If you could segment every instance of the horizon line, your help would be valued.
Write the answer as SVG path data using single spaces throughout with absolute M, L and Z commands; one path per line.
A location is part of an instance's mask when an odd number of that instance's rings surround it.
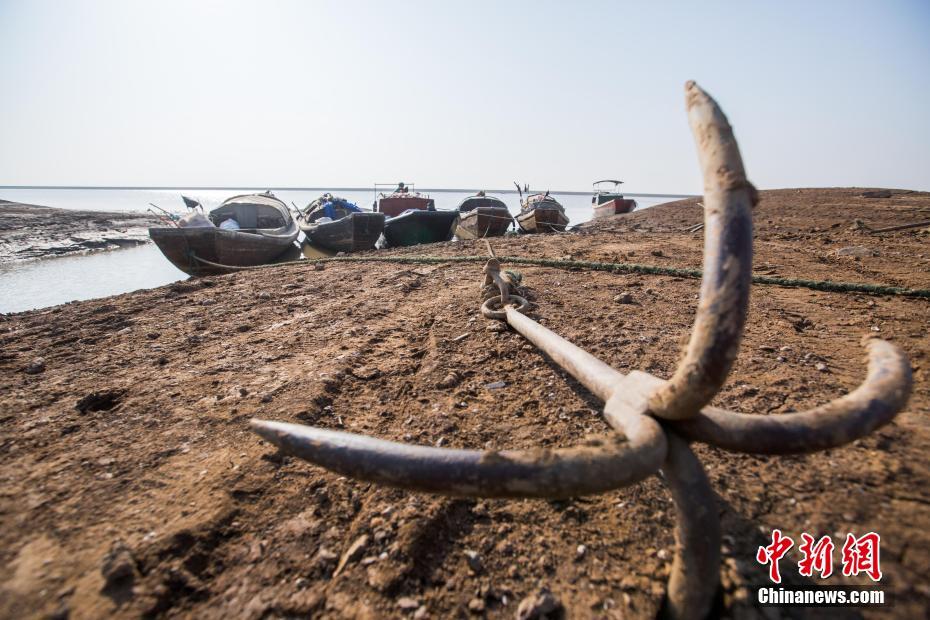
M 233 186 L 110 186 L 80 185 L 0 185 L 0 190 L 133 190 L 154 190 L 158 191 L 175 190 L 202 191 L 241 190 L 255 190 L 262 189 L 282 191 L 351 191 L 355 192 L 370 191 L 378 191 L 373 187 L 292 187 L 255 185 Z M 621 192 L 625 195 L 647 197 L 693 198 L 702 196 L 698 194 Z M 422 192 L 442 192 L 459 193 L 476 192 L 482 190 L 470 188 L 421 188 Z M 553 194 L 574 195 L 588 195 L 594 193 L 590 190 L 585 191 L 571 190 L 546 190 Z M 486 189 L 482 191 L 497 193 L 519 193 L 514 189 Z M 539 191 L 530 189 L 530 192 Z

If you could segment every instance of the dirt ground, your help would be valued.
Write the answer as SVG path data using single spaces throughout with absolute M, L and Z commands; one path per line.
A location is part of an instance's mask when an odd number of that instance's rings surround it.
M 71 210 L 24 204 L 0 200 L 0 263 L 43 258 L 78 253 L 84 253 L 128 247 L 149 242 L 147 227 L 162 225 L 156 217 L 146 213 L 125 213 Z
M 172 284 L 158 289 L 0 317 L 0 617 L 383 618 L 515 617 L 521 600 L 546 587 L 562 608 L 550 618 L 652 618 L 660 607 L 673 549 L 674 509 L 659 477 L 609 494 L 562 502 L 446 499 L 356 483 L 276 452 L 247 428 L 252 417 L 307 423 L 429 445 L 504 448 L 573 445 L 589 434 L 608 433 L 596 400 L 513 331 L 492 331 L 478 313 L 480 265 L 327 264 L 320 270 L 307 263 Z M 754 607 L 748 586 L 767 579 L 754 554 L 775 527 L 798 540 L 801 532 L 834 535 L 836 567 L 845 533 L 880 532 L 882 584 L 893 605 L 862 611 L 865 617 L 925 618 L 930 610 L 930 385 L 930 301 L 756 285 L 745 338 L 735 369 L 714 404 L 743 412 L 778 414 L 815 406 L 847 392 L 865 377 L 861 336 L 875 333 L 900 345 L 910 356 L 916 382 L 910 404 L 893 423 L 845 448 L 799 457 L 752 456 L 695 446 L 716 491 L 724 536 L 721 591 L 713 614 L 737 618 L 805 617 L 804 610 Z M 930 193 L 898 192 L 885 199 L 862 198 L 855 188 L 764 191 L 756 213 L 756 273 L 930 288 L 930 238 L 918 229 L 871 236 L 853 221 L 875 228 L 930 219 Z M 690 329 L 699 281 L 690 279 L 520 267 L 526 284 L 536 294 L 535 318 L 617 368 L 670 376 Z M 684 230 L 702 217 L 694 199 L 621 216 L 576 233 L 500 239 L 493 242 L 498 254 L 700 267 L 703 236 Z M 398 254 L 484 254 L 481 242 L 454 242 L 392 251 Z M 799 584 L 796 547 L 781 564 L 787 582 Z M 827 584 L 871 582 L 834 575 Z M 614 301 L 620 293 L 631 293 L 632 304 Z M 860 617 L 854 609 L 833 617 Z

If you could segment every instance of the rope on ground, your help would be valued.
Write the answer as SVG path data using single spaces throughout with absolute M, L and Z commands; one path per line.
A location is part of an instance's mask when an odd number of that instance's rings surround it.
M 694 279 L 701 279 L 702 273 L 701 269 L 667 267 L 632 263 L 618 263 L 506 256 L 498 257 L 501 263 L 506 263 L 566 269 L 576 269 L 648 275 L 658 275 Z M 805 288 L 823 292 L 856 293 L 930 299 L 930 289 L 914 289 L 868 283 L 857 283 L 760 276 L 752 276 L 753 284 L 781 286 L 791 288 Z M 488 257 L 481 256 L 339 256 L 316 259 L 304 259 L 257 266 L 241 267 L 222 265 L 205 260 L 192 254 L 192 259 L 215 268 L 236 271 L 263 269 L 297 264 L 339 262 L 376 262 L 410 264 L 485 263 Z

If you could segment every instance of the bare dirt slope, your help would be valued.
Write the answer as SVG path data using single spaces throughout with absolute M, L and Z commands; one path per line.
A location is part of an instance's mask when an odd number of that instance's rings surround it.
M 299 422 L 425 444 L 478 448 L 566 446 L 607 430 L 596 400 L 515 333 L 489 331 L 477 312 L 480 265 L 328 264 L 321 270 L 308 263 L 180 283 L 148 291 L 0 317 L 0 611 L 2 617 L 381 617 L 513 617 L 522 598 L 546 586 L 572 617 L 653 617 L 661 603 L 672 550 L 673 506 L 659 478 L 611 494 L 565 502 L 453 500 L 392 490 L 347 480 L 290 458 L 283 458 L 247 429 L 252 416 Z M 715 614 L 758 618 L 746 585 L 765 579 L 754 553 L 776 526 L 789 535 L 880 532 L 884 583 L 895 605 L 865 612 L 868 617 L 924 617 L 930 603 L 930 446 L 928 369 L 930 301 L 757 286 L 753 292 L 748 330 L 735 370 L 715 404 L 741 411 L 776 415 L 823 403 L 855 387 L 865 375 L 860 337 L 875 332 L 905 348 L 914 367 L 915 389 L 908 407 L 893 424 L 845 448 L 803 457 L 756 457 L 697 446 L 717 492 L 724 532 L 723 590 Z M 930 194 L 898 193 L 887 199 L 859 199 L 857 189 L 766 191 L 756 213 L 756 271 L 769 274 L 930 288 L 930 245 L 919 229 L 875 236 L 850 228 L 855 218 L 875 227 L 928 219 Z M 640 369 L 669 376 L 691 325 L 698 280 L 520 267 L 544 323 L 621 370 Z M 577 234 L 496 239 L 498 254 L 699 267 L 702 237 L 682 230 L 700 220 L 700 207 L 688 200 L 613 219 Z M 484 244 L 470 241 L 394 251 L 400 254 L 481 254 Z M 789 582 L 799 582 L 793 554 L 781 564 Z M 613 301 L 620 292 L 630 292 L 632 305 Z

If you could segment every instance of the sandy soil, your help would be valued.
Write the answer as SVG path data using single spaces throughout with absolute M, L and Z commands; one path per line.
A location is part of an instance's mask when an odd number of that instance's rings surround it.
M 250 417 L 295 421 L 419 443 L 476 448 L 572 445 L 591 433 L 607 432 L 596 400 L 515 333 L 492 331 L 477 312 L 480 265 L 327 264 L 322 270 L 309 263 L 186 282 L 95 301 L 0 317 L 0 617 L 418 617 L 515 617 L 520 600 L 547 587 L 568 618 L 653 618 L 661 603 L 672 550 L 673 506 L 660 478 L 605 495 L 563 502 L 453 500 L 392 490 L 347 480 L 277 453 L 247 429 Z M 881 565 L 892 606 L 864 611 L 866 617 L 925 618 L 930 608 L 930 385 L 930 305 L 924 300 L 757 286 L 753 290 L 748 329 L 735 370 L 714 403 L 737 410 L 775 415 L 823 403 L 855 387 L 865 375 L 860 337 L 874 332 L 899 344 L 911 357 L 916 385 L 909 406 L 891 425 L 842 449 L 801 457 L 752 457 L 696 446 L 718 495 L 724 535 L 723 587 L 714 614 L 738 618 L 804 616 L 799 610 L 754 608 L 747 585 L 765 582 L 765 571 L 753 558 L 774 527 L 790 535 L 880 532 Z M 930 288 L 930 245 L 919 229 L 872 237 L 853 224 L 857 218 L 872 228 L 928 219 L 930 194 L 897 192 L 887 199 L 861 199 L 859 189 L 765 191 L 756 213 L 756 268 L 759 273 Z M 690 329 L 698 280 L 520 267 L 537 300 L 536 318 L 621 370 L 642 369 L 666 378 Z M 699 267 L 702 235 L 683 231 L 702 217 L 694 200 L 619 217 L 579 233 L 502 239 L 493 243 L 500 254 Z M 485 251 L 478 241 L 392 251 L 399 254 L 477 254 Z M 788 583 L 799 583 L 794 549 L 781 566 Z M 834 576 L 828 584 L 868 583 Z M 628 291 L 632 304 L 613 301 Z
M 161 225 L 155 216 L 145 213 L 122 213 L 69 210 L 24 204 L 0 200 L 0 263 L 50 257 L 68 254 L 106 250 L 143 244 L 149 241 L 147 228 Z

